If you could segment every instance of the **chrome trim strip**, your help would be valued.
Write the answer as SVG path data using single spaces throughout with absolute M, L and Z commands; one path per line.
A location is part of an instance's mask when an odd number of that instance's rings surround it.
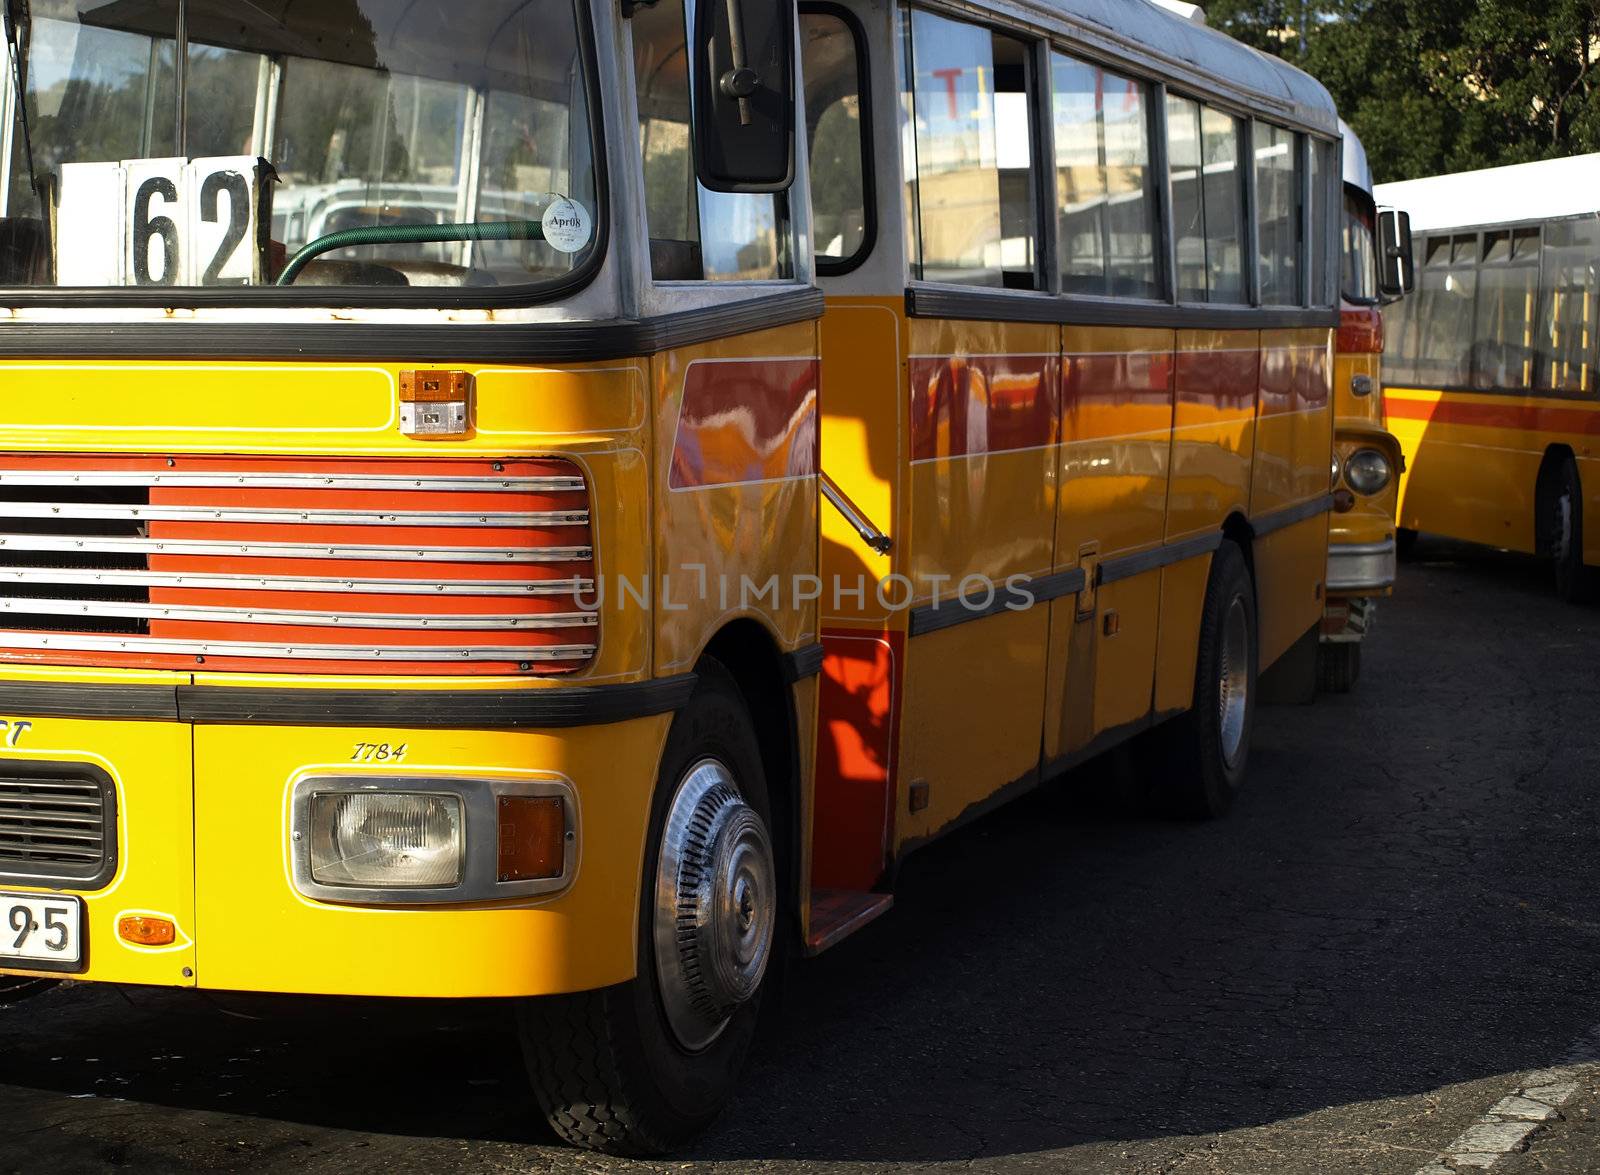
M 881 555 L 889 554 L 894 544 L 890 536 L 872 523 L 825 472 L 818 477 L 823 498 L 831 504 L 871 550 Z
M 107 652 L 129 654 L 151 654 L 309 660 L 441 663 L 496 662 L 537 663 L 587 660 L 595 654 L 596 645 L 528 646 L 472 646 L 451 648 L 446 646 L 369 646 L 306 644 L 288 645 L 248 642 L 214 642 L 92 634 L 7 631 L 0 635 L 0 651 L 20 649 L 72 652 Z
M 589 510 L 530 512 L 406 511 L 329 510 L 282 508 L 250 508 L 92 503 L 0 502 L 0 518 L 47 519 L 359 526 L 400 525 L 420 527 L 483 527 L 506 528 L 588 526 L 590 519 Z
M 287 474 L 261 473 L 211 474 L 151 471 L 50 470 L 46 471 L 0 470 L 0 485 L 42 486 L 141 486 L 156 485 L 185 488 L 243 488 L 409 490 L 428 492 L 582 492 L 586 487 L 582 477 L 505 477 L 492 475 L 419 478 L 407 475 L 349 474 Z
M 574 597 L 594 591 L 595 581 L 583 577 L 552 580 L 421 580 L 259 576 L 219 573 L 0 567 L 0 583 L 29 583 L 95 586 L 158 587 L 174 589 L 215 589 L 249 591 L 316 592 L 411 595 L 457 595 L 491 597 Z
M 92 552 L 138 554 L 182 554 L 236 557 L 272 557 L 322 559 L 486 563 L 517 562 L 580 562 L 592 559 L 591 547 L 488 548 L 478 547 L 401 547 L 330 545 L 295 543 L 235 543 L 177 539 L 167 540 L 115 537 L 0 534 L 0 550 L 59 552 Z
M 62 599 L 0 597 L 0 613 L 151 619 L 175 621 L 393 629 L 411 628 L 456 631 L 497 631 L 595 627 L 598 622 L 597 612 L 543 614 L 489 615 L 342 613 L 197 605 L 185 606 Z

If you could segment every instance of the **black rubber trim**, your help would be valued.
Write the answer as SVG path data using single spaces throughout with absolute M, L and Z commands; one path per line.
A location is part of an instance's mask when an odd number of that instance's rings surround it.
M 786 683 L 793 684 L 821 674 L 825 650 L 823 645 L 818 643 L 795 650 L 782 656 L 782 673 Z
M 916 637 L 940 631 L 1007 612 L 1027 611 L 1034 605 L 1075 594 L 1087 586 L 1086 576 L 1082 568 L 1073 568 L 1066 571 L 1034 579 L 1016 577 L 995 588 L 993 601 L 981 608 L 969 602 L 978 597 L 951 598 L 913 609 L 909 621 L 909 636 Z M 1026 605 L 1017 606 L 1024 598 L 1031 600 Z
M 1269 513 L 1251 520 L 1254 533 L 1258 539 L 1317 516 L 1333 512 L 1334 508 L 1333 496 L 1329 493 L 1298 504 Z
M 103 308 L 108 307 L 181 308 L 244 307 L 251 308 L 302 307 L 336 309 L 421 308 L 446 309 L 469 308 L 508 309 L 547 304 L 567 299 L 591 283 L 604 264 L 610 240 L 610 181 L 603 132 L 601 77 L 589 0 L 581 0 L 575 13 L 579 46 L 584 62 L 584 84 L 589 115 L 589 152 L 595 178 L 594 238 L 582 263 L 567 275 L 551 281 L 496 288 L 456 289 L 417 287 L 400 290 L 371 287 L 167 287 L 151 290 L 108 288 L 11 287 L 0 291 L 0 306 L 17 307 Z M 98 330 L 98 323 L 83 329 Z
M 696 685 L 693 673 L 650 681 L 618 685 L 514 690 L 362 690 L 193 686 L 177 687 L 179 720 L 198 725 L 326 726 L 383 726 L 453 729 L 547 729 L 605 725 L 673 712 L 686 704 Z
M 132 719 L 177 721 L 178 717 L 176 686 L 14 682 L 0 682 L 0 712 L 8 716 L 125 720 Z
M 343 323 L 301 325 L 256 323 L 242 324 L 181 322 L 73 323 L 8 322 L 0 325 L 0 358 L 147 358 L 237 360 L 271 359 L 515 363 L 587 362 L 637 357 L 821 318 L 824 304 L 820 289 L 801 287 L 781 293 L 638 320 L 614 320 L 592 323 L 427 325 Z
M 1214 553 L 1221 545 L 1224 536 L 1219 532 L 1212 532 L 1165 544 L 1147 551 L 1105 560 L 1097 566 L 1097 582 L 1102 585 L 1110 584 L 1158 569 Z
M 841 4 L 828 2 L 804 2 L 799 5 L 800 15 L 819 15 L 835 18 L 843 24 L 854 42 L 857 61 L 857 81 L 860 112 L 859 123 L 862 153 L 863 237 L 856 251 L 850 257 L 834 258 L 815 255 L 814 264 L 818 276 L 840 277 L 859 268 L 874 251 L 878 236 L 877 184 L 876 180 L 869 45 L 864 26 L 854 12 Z
M 92 867 L 65 867 L 59 863 L 29 862 L 13 859 L 0 859 L 0 885 L 50 886 L 77 892 L 93 892 L 104 888 L 117 874 L 119 848 L 117 789 L 112 777 L 99 766 L 80 762 L 40 760 L 0 760 L 0 777 L 9 780 L 70 781 L 95 785 L 101 794 L 103 819 L 101 827 L 103 835 L 101 860 Z M 24 969 L 74 973 L 87 968 L 87 948 L 85 944 L 82 958 L 76 962 L 54 965 L 36 960 L 18 964 Z
M 906 289 L 906 313 L 912 318 L 1094 326 L 1098 325 L 1198 330 L 1251 330 L 1308 328 L 1337 329 L 1341 317 L 1336 309 L 1291 309 L 1194 305 L 992 290 L 915 286 Z

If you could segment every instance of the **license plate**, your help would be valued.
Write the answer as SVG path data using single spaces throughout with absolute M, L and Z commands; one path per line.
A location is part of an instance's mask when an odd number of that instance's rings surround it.
M 41 963 L 58 968 L 80 964 L 82 957 L 81 902 L 76 898 L 0 893 L 0 963 L 13 963 L 26 969 L 30 963 Z

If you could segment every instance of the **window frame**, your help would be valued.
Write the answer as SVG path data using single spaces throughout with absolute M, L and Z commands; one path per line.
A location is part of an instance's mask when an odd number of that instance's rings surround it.
M 558 280 L 497 288 L 502 292 L 474 292 L 475 287 L 365 287 L 355 286 L 159 287 L 150 292 L 140 288 L 32 287 L 0 286 L 0 305 L 20 309 L 223 309 L 245 311 L 281 309 L 372 310 L 516 310 L 537 308 L 568 300 L 588 288 L 604 269 L 611 252 L 612 193 L 606 130 L 607 111 L 596 32 L 594 0 L 573 0 L 576 40 L 585 75 L 589 143 L 594 173 L 596 207 L 593 211 L 593 247 L 583 263 Z M 0 63 L 10 73 L 8 53 Z M 274 75 L 281 85 L 281 67 Z
M 875 128 L 875 111 L 871 90 L 873 78 L 870 46 L 861 20 L 853 10 L 834 0 L 804 0 L 798 6 L 799 16 L 816 15 L 838 18 L 854 42 L 857 68 L 857 84 L 860 115 L 862 163 L 863 233 L 861 243 L 853 254 L 843 258 L 825 257 L 813 249 L 813 271 L 817 277 L 840 277 L 854 272 L 870 259 L 877 246 L 879 229 Z M 807 163 L 809 172 L 810 158 L 808 141 Z

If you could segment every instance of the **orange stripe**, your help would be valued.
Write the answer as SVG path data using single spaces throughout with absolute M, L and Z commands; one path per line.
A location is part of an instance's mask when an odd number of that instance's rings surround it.
M 1400 397 L 1390 391 L 1385 398 L 1386 417 L 1435 424 L 1443 424 L 1560 434 L 1600 435 L 1600 404 L 1593 408 L 1536 406 L 1491 399 L 1467 401 L 1427 401 Z

